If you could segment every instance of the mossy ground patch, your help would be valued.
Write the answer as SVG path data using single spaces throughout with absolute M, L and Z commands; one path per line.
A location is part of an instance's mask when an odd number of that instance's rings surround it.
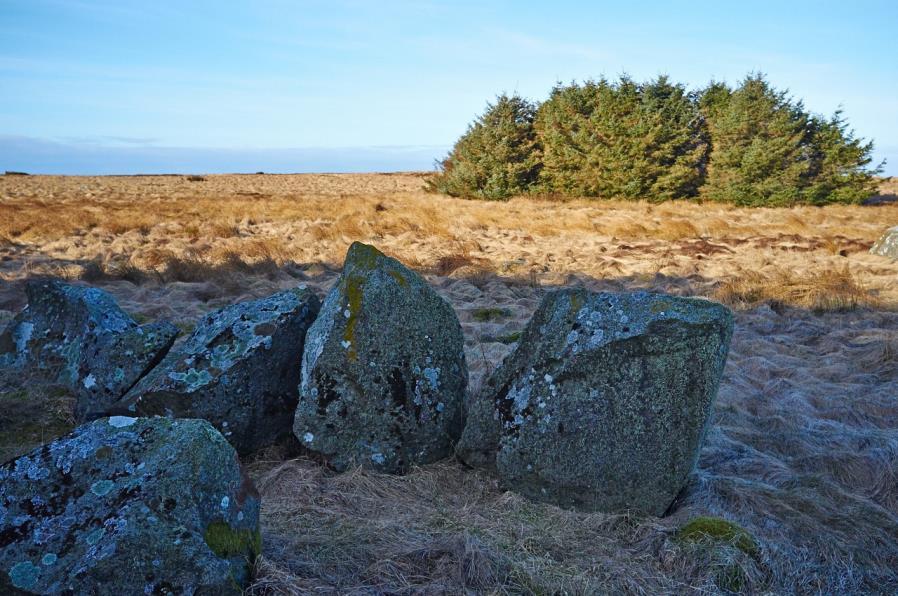
M 247 529 L 234 530 L 227 522 L 221 520 L 215 520 L 208 525 L 204 534 L 204 540 L 211 550 L 218 556 L 224 558 L 230 558 L 238 556 L 246 556 L 251 565 L 261 553 L 261 534 L 259 530 L 254 531 Z
M 700 516 L 691 520 L 679 529 L 676 535 L 678 541 L 693 543 L 703 541 L 707 541 L 730 544 L 749 556 L 756 557 L 760 555 L 760 548 L 755 538 L 739 525 L 722 518 L 706 516 Z

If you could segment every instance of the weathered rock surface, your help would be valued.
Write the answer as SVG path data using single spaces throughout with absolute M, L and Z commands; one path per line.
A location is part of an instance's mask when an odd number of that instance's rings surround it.
M 139 382 L 112 408 L 115 413 L 133 415 L 164 415 L 172 417 L 201 418 L 212 422 L 242 455 L 272 444 L 281 438 L 290 436 L 297 399 L 297 388 L 300 378 L 300 365 L 306 333 L 319 311 L 320 302 L 311 290 L 295 288 L 261 299 L 236 304 L 208 314 L 198 323 L 193 333 L 167 355 L 161 363 Z
M 870 251 L 873 254 L 884 256 L 893 259 L 898 260 L 898 225 L 886 231 L 874 244 Z
M 467 375 L 461 326 L 451 306 L 415 273 L 370 246 L 355 242 L 349 249 L 340 279 L 325 299 L 318 319 L 311 327 L 306 340 L 294 433 L 307 448 L 324 456 L 338 470 L 357 464 L 390 473 L 401 473 L 414 464 L 425 464 L 450 455 L 461 430 Z
M 640 292 L 632 294 L 591 293 L 578 288 L 550 293 L 543 301 L 526 328 L 515 351 L 500 366 L 470 406 L 467 424 L 457 451 L 460 458 L 471 465 L 495 465 L 504 485 L 530 498 L 564 506 L 607 511 L 635 510 L 656 515 L 664 514 L 693 468 L 726 359 L 733 325 L 730 310 L 708 301 Z
M 178 333 L 177 327 L 167 322 L 139 325 L 119 307 L 111 296 L 100 289 L 69 285 L 55 280 L 35 280 L 25 285 L 29 304 L 8 326 L 0 337 L 0 367 L 43 372 L 53 380 L 71 389 L 76 398 L 75 417 L 80 421 L 103 415 L 112 403 L 122 397 L 130 387 L 168 352 Z
M 251 567 L 260 549 L 258 493 L 242 471 L 234 450 L 216 430 L 205 421 L 116 417 L 99 419 L 27 455 L 0 466 L 0 593 L 62 594 L 238 594 L 250 578 Z

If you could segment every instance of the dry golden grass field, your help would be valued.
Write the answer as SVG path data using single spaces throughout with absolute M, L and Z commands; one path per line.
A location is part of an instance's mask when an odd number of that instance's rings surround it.
M 353 240 L 369 242 L 418 271 L 453 305 L 463 325 L 473 391 L 510 350 L 545 290 L 575 284 L 602 290 L 646 289 L 706 297 L 726 303 L 736 311 L 736 331 L 712 421 L 695 474 L 670 515 L 664 518 L 578 513 L 529 502 L 498 487 L 493 478 L 448 461 L 397 478 L 359 471 L 336 475 L 284 447 L 260 454 L 249 464 L 263 497 L 264 553 L 251 594 L 659 594 L 719 593 L 725 588 L 751 593 L 898 593 L 898 263 L 867 253 L 874 240 L 898 220 L 898 182 L 883 182 L 884 199 L 871 205 L 756 210 L 713 204 L 516 199 L 503 203 L 473 202 L 425 193 L 420 174 L 262 175 L 99 177 L 0 176 L 0 326 L 24 305 L 23 280 L 37 276 L 54 276 L 105 288 L 139 320 L 170 318 L 186 331 L 206 311 L 304 282 L 323 294 L 338 277 L 344 253 Z M 17 455 L 71 427 L 68 395 L 23 381 L 0 394 L 0 460 Z M 720 517 L 744 527 L 689 535 L 679 529 L 698 516 Z

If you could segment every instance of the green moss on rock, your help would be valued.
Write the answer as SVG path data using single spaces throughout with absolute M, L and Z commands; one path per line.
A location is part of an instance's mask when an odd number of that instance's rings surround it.
M 376 267 L 379 259 L 386 256 L 375 247 L 359 242 L 354 242 L 350 248 L 351 257 L 353 266 L 362 270 L 371 270 Z M 351 258 L 348 255 L 347 259 Z
M 400 271 L 394 271 L 389 271 L 389 275 L 394 278 L 401 287 L 407 287 L 409 284 L 408 280 L 405 277 Z
M 346 283 L 346 294 L 348 302 L 347 310 L 349 314 L 343 336 L 344 341 L 348 342 L 347 355 L 351 360 L 357 360 L 357 352 L 355 348 L 356 342 L 355 330 L 362 303 L 363 293 L 362 287 L 365 281 L 364 277 L 356 275 L 352 275 L 347 278 Z

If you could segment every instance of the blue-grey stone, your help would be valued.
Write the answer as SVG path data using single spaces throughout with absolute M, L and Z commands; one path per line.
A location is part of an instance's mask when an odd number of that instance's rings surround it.
M 0 466 L 0 593 L 53 594 L 239 594 L 251 578 L 251 569 L 260 548 L 258 493 L 243 472 L 234 450 L 212 426 L 201 420 L 111 417 L 85 424 L 68 435 Z
M 348 251 L 341 277 L 325 299 L 318 319 L 309 330 L 303 359 L 300 395 L 293 431 L 306 448 L 323 456 L 338 471 L 356 465 L 391 473 L 402 473 L 413 465 L 429 463 L 450 456 L 461 431 L 467 375 L 461 326 L 452 308 L 421 277 L 371 246 L 355 242 Z
M 641 292 L 628 294 L 592 293 L 578 288 L 548 293 L 527 326 L 515 351 L 503 362 L 470 405 L 467 422 L 457 453 L 464 462 L 477 466 L 496 467 L 503 485 L 533 499 L 589 510 L 617 511 L 630 510 L 659 515 L 665 512 L 693 469 L 727 356 L 733 326 L 732 313 L 726 308 L 714 302 Z
M 112 403 L 121 398 L 136 381 L 163 358 L 172 345 L 178 333 L 177 327 L 167 322 L 139 325 L 117 305 L 111 295 L 97 288 L 70 285 L 54 280 L 34 280 L 25 284 L 29 304 L 7 327 L 0 337 L 0 367 L 18 370 L 39 371 L 49 376 L 50 380 L 68 387 L 76 397 L 75 416 L 78 421 L 92 419 L 104 414 Z
M 320 305 L 317 296 L 309 289 L 295 288 L 265 298 L 239 303 L 207 314 L 198 323 L 193 333 L 171 351 L 162 362 L 136 384 L 113 408 L 112 412 L 133 415 L 161 415 L 209 420 L 241 454 L 247 454 L 290 436 L 295 409 L 305 335 L 318 312 Z

